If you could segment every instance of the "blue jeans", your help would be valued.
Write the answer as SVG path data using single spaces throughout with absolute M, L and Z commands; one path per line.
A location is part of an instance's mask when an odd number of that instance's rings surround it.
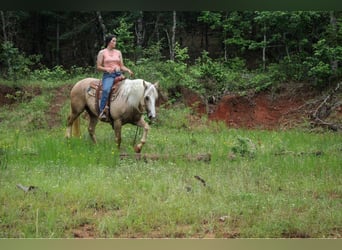
M 106 71 L 103 75 L 102 80 L 102 95 L 100 103 L 100 113 L 102 112 L 106 105 L 109 94 L 113 85 L 114 80 L 116 76 L 120 76 L 121 74 L 121 72 L 107 73 Z

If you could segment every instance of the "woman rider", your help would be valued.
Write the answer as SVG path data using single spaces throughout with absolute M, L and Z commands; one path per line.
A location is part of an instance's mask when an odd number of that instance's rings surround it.
M 122 71 L 127 72 L 132 76 L 133 72 L 128 68 L 124 65 L 121 51 L 116 49 L 115 50 L 117 39 L 116 41 L 116 36 L 112 35 L 108 35 L 105 39 L 106 48 L 99 51 L 97 58 L 97 69 L 103 72 L 102 80 L 102 84 L 103 88 L 102 95 L 100 103 L 100 112 L 99 119 L 104 121 L 107 119 L 106 115 L 104 111 L 110 91 L 113 85 L 115 77 L 122 75 Z

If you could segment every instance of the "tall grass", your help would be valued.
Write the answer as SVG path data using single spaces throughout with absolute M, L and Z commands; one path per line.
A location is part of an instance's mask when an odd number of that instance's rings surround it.
M 157 160 L 137 160 L 133 157 L 120 159 L 120 152 L 133 154 L 132 145 L 136 131 L 135 127 L 128 125 L 123 128 L 123 141 L 121 151 L 116 148 L 110 125 L 101 123 L 97 127 L 98 144 L 93 146 L 86 132 L 86 120 L 82 118 L 82 138 L 64 139 L 64 125 L 50 130 L 43 127 L 28 131 L 22 122 L 14 126 L 5 122 L 0 123 L 1 132 L 0 139 L 0 237 L 45 238 L 104 237 L 252 237 L 329 237 L 341 237 L 342 151 L 342 135 L 330 132 L 315 134 L 299 130 L 275 131 L 231 129 L 220 123 L 210 123 L 205 119 L 198 119 L 196 123 L 189 122 L 189 111 L 185 109 L 160 109 L 158 122 L 153 124 L 143 153 L 164 156 Z M 189 159 L 188 155 L 195 156 L 202 154 L 210 154 L 212 159 L 208 162 Z M 16 187 L 17 183 L 38 188 L 26 193 Z M 6 110 L 1 108 L 0 115 L 4 118 Z M 20 110 L 23 119 L 30 115 Z M 198 176 L 205 181 L 205 185 L 193 176 Z

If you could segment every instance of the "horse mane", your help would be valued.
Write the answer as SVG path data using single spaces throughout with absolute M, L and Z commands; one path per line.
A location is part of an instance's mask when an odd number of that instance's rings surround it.
M 127 102 L 128 105 L 134 108 L 138 108 L 144 95 L 145 85 L 144 87 L 144 82 L 148 87 L 152 84 L 148 82 L 141 79 L 136 79 L 132 80 L 130 79 L 126 79 L 120 86 L 119 91 L 118 89 L 117 99 L 122 101 Z

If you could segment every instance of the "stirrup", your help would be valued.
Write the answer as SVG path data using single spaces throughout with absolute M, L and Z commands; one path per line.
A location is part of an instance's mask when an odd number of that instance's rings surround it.
M 98 118 L 102 121 L 108 121 L 108 111 L 109 107 L 106 105 L 102 112 L 99 114 Z

